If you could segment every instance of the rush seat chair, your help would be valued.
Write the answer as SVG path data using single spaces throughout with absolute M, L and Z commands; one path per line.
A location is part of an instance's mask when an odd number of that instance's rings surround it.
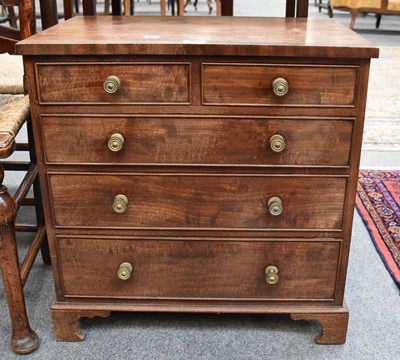
M 32 352 L 38 347 L 39 339 L 37 335 L 30 326 L 26 309 L 23 289 L 33 264 L 41 247 L 44 263 L 50 263 L 39 188 L 38 172 L 30 122 L 29 99 L 24 93 L 22 84 L 8 84 L 8 87 L 1 89 L 1 85 L 14 70 L 13 66 L 23 66 L 19 61 L 3 61 L 9 55 L 3 54 L 3 59 L 0 63 L 0 70 L 4 74 L 0 80 L 0 92 L 8 95 L 2 95 L 2 104 L 0 104 L 0 264 L 3 280 L 3 285 L 7 300 L 12 326 L 11 345 L 14 352 L 21 354 L 27 354 Z M 19 28 L 0 26 L 0 53 L 15 54 L 15 43 L 36 33 L 34 0 L 0 0 L 1 5 L 18 7 Z M 36 232 L 21 266 L 19 261 L 16 237 L 16 231 Z M 14 195 L 12 197 L 3 182 L 4 177 L 8 170 L 26 172 Z M 36 224 L 16 224 L 16 215 L 22 205 L 35 206 L 36 218 Z M 22 161 L 8 160 L 15 151 L 23 151 L 29 154 L 29 161 Z M 15 138 L 24 126 L 26 126 L 28 142 L 18 145 Z M 33 188 L 33 198 L 28 198 L 30 188 Z M 11 100 L 5 104 L 4 99 Z

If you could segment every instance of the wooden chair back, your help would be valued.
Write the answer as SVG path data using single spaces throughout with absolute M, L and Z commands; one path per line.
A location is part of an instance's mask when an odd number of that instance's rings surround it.
M 0 53 L 7 52 L 11 54 L 15 54 L 15 44 L 19 41 L 28 37 L 32 35 L 36 32 L 35 9 L 35 0 L 0 0 L 0 4 L 11 8 L 15 6 L 18 7 L 19 21 L 19 28 L 8 27 L 0 24 Z

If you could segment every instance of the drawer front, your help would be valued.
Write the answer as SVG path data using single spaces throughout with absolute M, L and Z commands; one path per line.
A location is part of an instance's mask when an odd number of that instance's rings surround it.
M 58 262 L 60 266 L 64 292 L 67 297 L 82 296 L 90 297 L 131 298 L 183 298 L 189 300 L 193 298 L 214 299 L 237 298 L 277 300 L 281 299 L 292 300 L 315 299 L 330 300 L 334 298 L 335 285 L 340 247 L 340 242 L 330 241 L 318 242 L 292 241 L 272 242 L 236 241 L 149 240 L 95 239 L 82 239 L 70 237 L 58 237 L 57 242 Z M 266 283 L 265 268 L 272 265 L 278 268 L 279 281 L 275 284 Z M 132 265 L 131 278 L 122 281 L 117 275 L 120 265 L 126 261 Z
M 55 64 L 36 64 L 39 99 L 40 103 L 74 103 L 78 104 L 97 103 L 152 103 L 156 104 L 177 103 L 190 103 L 190 64 L 186 63 L 130 63 L 120 64 L 104 63 L 100 64 L 94 63 L 59 63 Z M 103 88 L 103 84 L 109 76 L 116 76 L 120 81 L 119 89 L 114 93 L 107 93 Z
M 183 229 L 289 229 L 310 230 L 314 229 L 341 230 L 347 177 L 301 176 L 280 176 L 225 174 L 111 174 L 84 173 L 63 174 L 51 173 L 49 180 L 56 227 L 89 227 Z M 125 212 L 117 213 L 113 206 L 118 207 Z M 283 210 L 281 215 L 272 215 L 270 211 L 276 214 L 279 209 Z M 117 196 L 123 194 L 128 199 L 124 200 Z
M 225 64 L 203 64 L 202 77 L 202 104 L 220 105 L 293 106 L 355 106 L 356 86 L 358 67 L 354 66 L 335 66 L 279 65 Z M 278 96 L 274 94 L 272 87 L 273 81 L 278 78 L 283 78 L 288 82 L 289 92 L 283 96 Z
M 353 121 L 336 119 L 300 120 L 278 119 L 222 119 L 174 117 L 155 118 L 143 117 L 64 117 L 42 116 L 42 132 L 45 145 L 47 163 L 92 164 L 197 164 L 219 165 L 223 164 L 240 165 L 267 165 L 348 166 L 349 160 Z M 123 143 L 119 151 L 111 151 L 108 146 L 115 133 L 122 135 Z M 278 134 L 284 137 L 284 149 L 278 152 L 274 146 Z M 61 143 L 59 134 L 65 134 Z

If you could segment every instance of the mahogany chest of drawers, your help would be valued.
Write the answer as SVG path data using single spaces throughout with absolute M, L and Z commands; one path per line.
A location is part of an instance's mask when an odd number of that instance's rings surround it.
M 293 319 L 319 320 L 324 328 L 319 343 L 340 343 L 345 342 L 348 312 L 343 298 L 352 226 L 353 209 L 361 145 L 370 58 L 378 56 L 378 50 L 354 33 L 331 20 L 254 18 L 144 18 L 77 17 L 21 42 L 17 50 L 23 54 L 38 158 L 43 199 L 56 288 L 56 300 L 51 307 L 56 339 L 71 341 L 84 339 L 78 326 L 80 317 L 106 316 L 112 311 L 165 311 L 247 313 L 290 313 Z

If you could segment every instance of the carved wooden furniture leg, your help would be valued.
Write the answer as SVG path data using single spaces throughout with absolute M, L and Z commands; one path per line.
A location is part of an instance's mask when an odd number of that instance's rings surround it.
M 291 318 L 294 320 L 315 320 L 321 323 L 322 327 L 322 331 L 320 336 L 315 339 L 318 344 L 341 344 L 345 343 L 346 339 L 347 330 L 349 314 L 346 308 L 346 311 L 341 312 L 337 313 L 317 313 L 313 314 L 295 313 L 291 314 Z
M 6 293 L 12 326 L 12 339 L 11 343 L 13 351 L 20 354 L 28 354 L 34 351 L 38 346 L 39 340 L 37 335 L 30 327 L 26 311 L 22 284 L 20 274 L 19 260 L 16 246 L 14 225 L 16 214 L 16 204 L 4 185 L 0 185 L 0 218 L 2 222 L 0 229 L 0 265 L 2 272 L 4 287 Z M 0 165 L 0 184 L 2 183 L 4 172 Z
M 51 311 L 56 341 L 62 341 L 75 342 L 84 340 L 85 336 L 80 327 L 79 320 L 84 317 L 91 318 L 98 316 L 104 318 L 110 316 L 110 311 L 92 310 L 64 310 L 56 309 L 52 308 Z

